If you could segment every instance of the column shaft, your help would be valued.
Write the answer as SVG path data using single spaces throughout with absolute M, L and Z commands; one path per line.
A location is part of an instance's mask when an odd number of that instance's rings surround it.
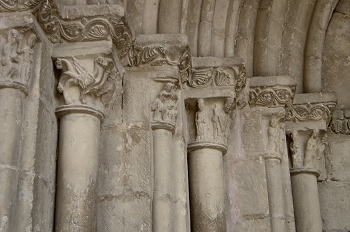
M 314 173 L 300 172 L 302 173 L 292 173 L 291 179 L 292 181 L 292 187 L 294 207 L 296 224 L 296 230 L 299 232 L 318 232 L 322 231 L 322 222 L 321 217 L 319 200 L 317 183 L 317 179 Z
M 172 231 L 173 209 L 173 179 L 171 175 L 172 173 L 172 132 L 166 129 L 153 129 L 153 147 L 154 153 L 153 157 L 154 173 L 154 188 L 152 218 L 153 216 L 153 231 L 158 232 L 168 231 Z
M 71 113 L 61 117 L 60 121 L 58 166 L 57 181 L 56 210 L 56 231 L 96 231 L 96 210 L 97 184 L 98 164 L 99 150 L 100 128 L 100 119 L 92 115 L 81 113 Z
M 286 230 L 285 223 L 284 199 L 281 173 L 281 163 L 280 159 L 274 158 L 267 158 L 265 161 L 266 172 L 267 184 L 269 203 L 270 216 L 271 226 L 272 232 L 278 232 Z
M 205 148 L 202 148 L 190 151 L 189 158 L 189 168 L 190 190 L 190 204 L 192 231 L 197 232 L 221 232 L 225 231 L 224 206 L 224 191 L 223 168 L 223 162 L 222 153 L 219 149 Z
M 19 166 L 20 152 L 21 129 L 22 121 L 24 93 L 18 89 L 12 88 L 0 88 L 0 116 L 1 120 L 0 135 L 0 231 L 13 231 L 14 221 L 14 210 L 17 191 Z

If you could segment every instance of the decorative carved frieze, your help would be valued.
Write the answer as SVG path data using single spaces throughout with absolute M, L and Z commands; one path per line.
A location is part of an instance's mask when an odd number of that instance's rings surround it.
M 295 86 L 283 86 L 275 85 L 277 86 L 261 87 L 262 86 L 255 87 L 251 87 L 250 90 L 250 98 L 249 103 L 251 107 L 255 107 L 259 106 L 266 107 L 276 107 L 280 106 L 283 107 L 287 104 L 291 102 L 293 97 L 295 93 Z
M 324 120 L 328 121 L 329 120 L 336 105 L 336 102 L 325 102 L 323 103 L 312 103 L 298 104 L 288 105 L 286 109 L 286 120 L 295 121 L 302 121 L 311 120 L 313 121 Z
M 2 33 L 0 40 L 1 42 L 0 46 L 1 50 L 0 65 L 0 71 L 1 75 L 0 80 L 2 86 L 8 86 L 13 85 L 12 87 L 16 88 L 16 85 L 23 87 L 19 88 L 26 92 L 27 92 L 26 87 L 32 72 L 33 55 L 34 51 L 34 47 L 37 41 L 37 37 L 34 32 L 30 29 L 26 28 L 12 28 Z
M 66 106 L 74 105 L 87 106 L 92 107 L 103 112 L 104 110 L 103 103 L 101 99 L 101 96 L 111 91 L 115 88 L 115 82 L 119 74 L 112 59 L 107 57 L 99 56 L 93 59 L 93 70 L 89 70 L 86 60 L 81 60 L 74 57 L 68 58 L 57 58 L 55 62 L 56 68 L 62 70 L 59 80 L 57 88 L 58 91 L 63 94 L 64 101 Z
M 0 12 L 11 11 L 23 11 L 32 9 L 38 5 L 42 0 L 0 0 Z

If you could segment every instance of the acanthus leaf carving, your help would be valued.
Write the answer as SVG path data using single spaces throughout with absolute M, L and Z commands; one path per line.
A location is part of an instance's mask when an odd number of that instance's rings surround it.
M 56 63 L 55 61 L 56 68 L 62 70 L 57 88 L 58 91 L 63 94 L 64 100 L 66 105 L 81 105 L 92 104 L 86 100 L 87 96 L 94 96 L 95 100 L 92 106 L 103 110 L 103 107 L 99 97 L 107 93 L 112 90 L 118 75 L 118 72 L 112 59 L 100 56 L 94 59 L 94 69 L 92 72 L 88 70 L 85 64 L 80 60 L 74 57 L 70 59 L 64 58 L 57 58 Z M 79 92 L 79 96 L 77 98 L 73 88 L 78 88 Z

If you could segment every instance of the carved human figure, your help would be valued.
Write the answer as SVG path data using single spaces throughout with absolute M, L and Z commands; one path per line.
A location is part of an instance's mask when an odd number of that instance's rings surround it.
M 175 124 L 176 119 L 177 115 L 177 102 L 178 98 L 176 93 L 174 89 L 174 84 L 172 83 L 166 83 L 163 88 L 163 89 L 158 95 L 151 107 L 151 110 L 154 111 L 153 120 L 155 121 L 159 121 L 168 122 L 174 124 Z
M 292 131 L 291 135 L 292 141 L 290 145 L 291 153 L 292 151 L 292 167 L 295 168 L 301 168 L 303 164 L 301 155 L 300 140 L 299 142 L 298 132 L 296 131 Z
M 33 34 L 30 34 L 27 40 L 27 43 L 24 43 L 23 47 L 19 50 L 19 53 L 23 54 L 22 56 L 22 60 L 20 70 L 20 80 L 27 82 L 30 76 L 32 63 L 33 61 L 33 48 L 35 45 L 36 39 L 37 39 L 36 35 L 32 33 Z
M 195 119 L 196 127 L 196 141 L 202 141 L 206 139 L 207 122 L 206 115 L 204 111 L 205 104 L 203 98 L 202 100 L 201 98 L 197 100 L 198 110 L 196 113 Z
M 307 168 L 316 168 L 316 162 L 318 158 L 318 153 L 319 135 L 319 131 L 318 129 L 314 129 L 311 135 L 306 144 L 304 160 L 304 167 Z
M 8 32 L 8 35 L 7 42 L 3 49 L 3 55 L 1 59 L 1 64 L 4 70 L 4 74 L 3 78 L 13 78 L 17 76 L 18 74 L 20 58 L 19 56 L 20 52 L 20 43 L 23 37 L 17 30 L 13 29 Z
M 279 137 L 280 135 L 279 130 L 277 117 L 276 119 L 275 117 L 271 119 L 269 128 L 268 129 L 268 138 L 267 151 L 270 152 L 279 153 L 278 149 L 279 145 L 278 146 L 279 141 Z
M 218 138 L 222 137 L 222 129 L 220 123 L 220 114 L 218 105 L 216 104 L 213 110 L 212 122 L 213 124 L 213 132 L 214 140 L 218 140 Z

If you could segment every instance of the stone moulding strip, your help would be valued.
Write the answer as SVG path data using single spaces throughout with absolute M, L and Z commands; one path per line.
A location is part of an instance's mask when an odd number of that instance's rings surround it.
M 28 89 L 26 85 L 15 81 L 0 81 L 0 89 L 3 88 L 9 88 L 18 89 L 22 91 L 25 95 L 28 95 Z
M 152 122 L 151 125 L 152 130 L 160 129 L 164 129 L 173 132 L 171 133 L 175 133 L 175 126 L 173 124 L 166 122 Z
M 70 105 L 68 106 L 61 106 L 57 107 L 55 112 L 58 118 L 68 114 L 88 114 L 96 117 L 102 122 L 104 119 L 104 114 L 102 111 L 95 109 L 92 107 L 81 105 Z
M 190 143 L 187 148 L 188 152 L 189 152 L 200 149 L 204 149 L 206 148 L 220 150 L 224 156 L 227 152 L 227 146 L 223 145 L 224 144 L 219 144 L 211 142 L 192 142 L 194 143 Z
M 0 12 L 17 11 L 22 11 L 29 10 L 37 6 L 42 0 L 28 0 L 24 1 L 18 0 L 9 1 L 4 0 L 0 0 Z
M 314 169 L 306 168 L 292 168 L 290 169 L 290 173 L 291 175 L 306 174 L 312 174 L 316 176 L 317 177 L 321 176 L 320 175 L 320 171 Z

